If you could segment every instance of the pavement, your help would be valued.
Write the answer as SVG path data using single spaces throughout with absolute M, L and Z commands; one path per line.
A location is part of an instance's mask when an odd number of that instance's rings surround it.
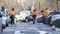
M 37 23 L 36 21 L 36 24 L 34 24 L 31 22 L 20 22 L 14 25 L 10 25 L 3 30 L 3 34 L 49 34 L 47 33 L 52 34 L 60 34 L 60 28 L 56 28 L 56 31 L 52 30 L 52 27 L 49 26 L 41 23 Z

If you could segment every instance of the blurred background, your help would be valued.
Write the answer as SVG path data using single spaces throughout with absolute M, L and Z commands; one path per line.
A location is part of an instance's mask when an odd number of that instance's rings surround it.
M 39 11 L 43 9 L 44 11 L 46 8 L 50 8 L 54 10 L 59 10 L 60 8 L 60 0 L 0 0 L 0 7 L 3 6 L 8 9 L 10 9 L 12 7 L 16 8 L 15 9 L 15 14 L 16 14 L 21 11 L 24 10 L 25 10 L 29 9 L 30 11 L 31 6 L 35 6 L 37 9 Z
M 49 33 L 49 34 L 60 34 L 60 0 L 0 0 L 0 23 L 1 25 L 0 25 L 0 33 L 3 33 L 3 34 L 17 34 L 17 33 L 22 33 L 22 34 L 41 34 L 41 33 L 43 34 L 44 33 L 44 34 L 48 34 Z M 36 10 L 34 8 L 36 8 L 37 11 L 38 11 L 38 14 L 37 15 L 35 14 L 36 18 L 31 17 L 33 16 L 32 13 L 34 14 L 35 12 L 32 12 L 33 9 L 34 9 L 34 11 Z M 33 22 L 35 20 L 36 23 L 34 25 Z M 10 15 L 10 12 L 12 12 L 12 15 Z M 48 10 L 45 9 L 48 8 Z M 43 10 L 42 12 L 41 10 Z M 12 22 L 13 24 L 11 24 Z M 33 6 L 33 9 L 32 9 Z M 14 8 L 14 9 L 11 9 Z M 14 12 L 13 11 L 14 10 Z M 45 12 L 44 11 L 45 11 Z M 47 14 L 46 13 L 47 13 Z M 45 14 L 46 14 L 46 15 Z M 36 20 L 35 19 L 36 19 Z M 44 21 L 44 22 L 43 22 Z

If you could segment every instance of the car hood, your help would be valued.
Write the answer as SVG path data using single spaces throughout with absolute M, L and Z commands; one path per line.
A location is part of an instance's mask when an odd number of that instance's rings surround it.
M 2 19 L 9 19 L 11 17 L 9 16 L 3 16 Z
M 19 17 L 19 15 L 15 15 L 15 17 Z
M 2 19 L 6 20 L 8 18 L 6 17 L 2 17 Z

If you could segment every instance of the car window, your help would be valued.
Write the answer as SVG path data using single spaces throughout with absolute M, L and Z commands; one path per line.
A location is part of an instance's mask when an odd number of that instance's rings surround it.
M 24 11 L 19 13 L 21 14 L 19 15 L 21 15 L 25 16 L 23 15 L 27 16 L 30 15 L 30 11 Z
M 51 12 L 50 15 L 53 14 L 53 15 L 60 14 L 60 12 Z
M 6 10 L 6 14 L 9 14 L 8 10 Z
M 6 10 L 6 16 L 9 16 L 9 12 L 10 11 Z

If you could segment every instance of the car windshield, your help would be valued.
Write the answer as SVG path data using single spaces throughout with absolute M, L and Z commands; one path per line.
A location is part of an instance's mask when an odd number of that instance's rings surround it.
M 53 15 L 60 14 L 60 12 L 51 12 L 50 15 L 53 14 Z
M 21 12 L 20 15 L 29 15 L 31 13 L 27 11 L 23 11 L 25 12 Z

